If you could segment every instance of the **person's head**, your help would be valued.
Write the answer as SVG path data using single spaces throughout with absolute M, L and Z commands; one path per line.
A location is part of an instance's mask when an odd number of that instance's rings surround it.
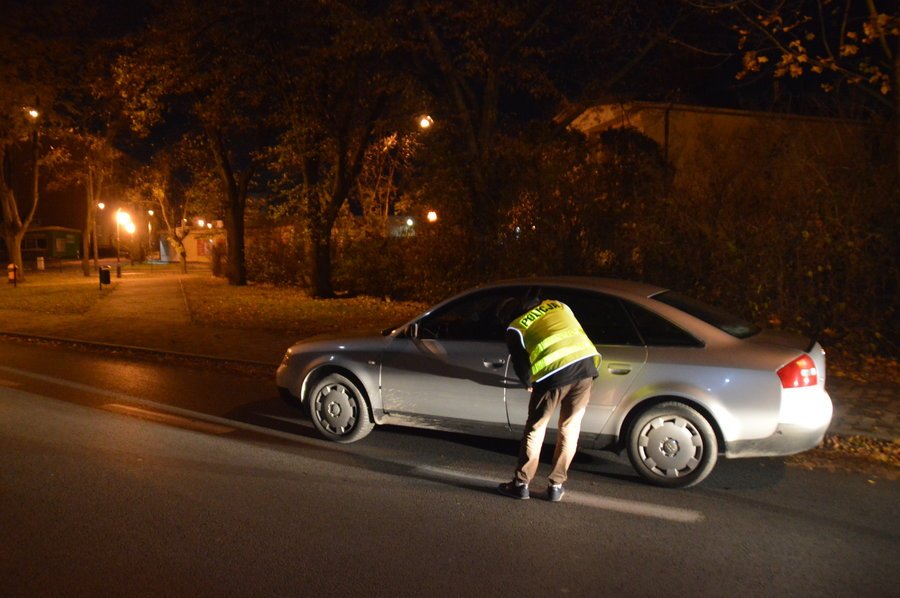
M 525 311 L 522 306 L 522 302 L 519 298 L 513 297 L 508 297 L 500 303 L 497 309 L 497 316 L 500 323 L 506 325 L 511 322 L 516 317 Z
M 537 295 L 529 295 L 524 298 L 521 303 L 522 313 L 529 311 L 538 306 L 541 302 L 541 298 Z
M 500 303 L 497 310 L 498 319 L 501 323 L 506 324 L 510 322 L 516 317 L 537 306 L 540 302 L 539 298 L 535 296 L 529 296 L 524 298 L 514 297 L 509 297 Z

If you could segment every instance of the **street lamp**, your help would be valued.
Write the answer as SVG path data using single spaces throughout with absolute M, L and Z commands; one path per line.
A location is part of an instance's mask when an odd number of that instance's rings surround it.
M 129 252 L 130 261 L 133 268 L 134 264 L 134 234 L 136 227 L 134 223 L 130 220 L 124 224 L 126 231 L 130 234 L 131 238 L 129 246 L 130 251 Z
M 116 240 L 117 244 L 116 261 L 116 277 L 121 279 L 120 250 L 121 246 L 120 239 L 120 229 L 122 225 L 131 225 L 131 231 L 133 234 L 134 227 L 129 214 L 121 211 L 121 209 L 117 209 L 116 216 Z
M 148 253 L 152 255 L 148 255 L 148 260 L 152 260 L 153 247 L 152 244 L 152 218 L 154 214 L 154 210 L 150 209 L 147 211 L 148 217 Z
M 106 206 L 104 202 L 98 202 L 92 212 L 92 229 L 91 231 L 93 239 L 93 252 L 94 268 L 99 269 L 98 240 L 96 209 L 104 210 Z
M 39 197 L 39 158 L 38 131 L 37 120 L 41 113 L 35 108 L 25 108 L 28 117 L 31 121 L 32 125 L 32 188 L 33 195 L 32 198 L 32 205 L 36 207 Z M 17 266 L 21 268 L 23 265 L 20 252 Z
M 433 223 L 437 221 L 438 220 L 438 216 L 436 211 L 432 210 L 427 212 L 426 219 L 427 217 L 428 222 Z
M 426 114 L 421 116 L 418 123 L 421 129 L 427 129 L 431 127 L 434 123 L 433 118 L 429 115 Z

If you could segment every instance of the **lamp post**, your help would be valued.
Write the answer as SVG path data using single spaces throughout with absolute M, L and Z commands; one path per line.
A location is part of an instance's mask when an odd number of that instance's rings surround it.
M 120 233 L 121 215 L 122 213 L 120 209 L 116 213 L 116 277 L 121 279 L 120 252 Z
M 29 120 L 31 121 L 32 129 L 32 205 L 37 205 L 39 197 L 39 160 L 38 129 L 37 122 L 40 112 L 35 108 L 30 108 L 26 107 L 24 109 Z M 18 279 L 23 280 L 24 264 L 20 248 L 13 249 L 9 247 L 10 256 L 19 274 Z
M 122 225 L 131 225 L 131 231 L 133 234 L 133 226 L 130 215 L 120 210 L 122 209 L 117 209 L 116 216 L 116 277 L 121 279 L 120 251 L 121 247 L 120 236 L 120 230 Z
M 98 235 L 97 230 L 97 226 L 96 209 L 104 210 L 106 206 L 104 202 L 98 202 L 92 211 L 92 220 L 93 218 L 92 226 L 93 248 L 94 269 L 99 269 Z
M 154 210 L 150 209 L 147 211 L 148 217 L 147 225 L 148 227 L 148 259 L 152 261 L 153 246 L 152 243 L 152 218 L 154 215 Z
M 129 255 L 132 268 L 134 265 L 134 234 L 136 227 L 134 223 L 130 220 L 125 223 L 125 227 L 126 231 L 130 234 Z

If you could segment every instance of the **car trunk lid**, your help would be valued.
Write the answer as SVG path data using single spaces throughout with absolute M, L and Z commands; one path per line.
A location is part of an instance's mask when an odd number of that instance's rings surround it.
M 759 333 L 750 338 L 745 341 L 757 344 L 765 344 L 794 349 L 807 353 L 811 351 L 816 343 L 808 337 L 799 334 L 783 331 L 768 329 L 764 329 Z

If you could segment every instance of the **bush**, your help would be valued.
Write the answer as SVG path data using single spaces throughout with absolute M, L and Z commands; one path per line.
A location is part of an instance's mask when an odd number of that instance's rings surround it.
M 287 285 L 298 285 L 308 288 L 310 284 L 309 275 L 309 251 L 306 240 L 306 236 L 301 233 L 299 227 L 289 225 L 270 228 L 259 228 L 248 231 L 246 239 L 245 256 L 248 281 Z

